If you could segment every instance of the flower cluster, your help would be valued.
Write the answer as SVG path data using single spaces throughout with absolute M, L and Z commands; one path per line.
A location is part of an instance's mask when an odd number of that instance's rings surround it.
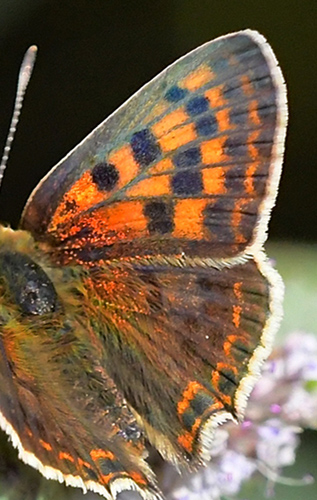
M 270 480 L 266 483 L 273 488 L 275 482 L 283 480 L 282 475 L 283 468 L 295 462 L 296 449 L 299 443 L 299 435 L 304 428 L 317 428 L 317 337 L 306 333 L 293 333 L 284 345 L 276 349 L 264 366 L 263 375 L 256 385 L 249 400 L 244 422 L 238 426 L 231 423 L 226 424 L 217 429 L 213 449 L 213 457 L 206 468 L 201 468 L 198 472 L 177 478 L 170 469 L 166 471 L 168 479 L 167 497 L 171 500 L 217 500 L 223 497 L 234 496 L 239 492 L 243 483 L 258 474 L 262 474 Z M 304 480 L 308 483 L 312 478 L 308 476 Z

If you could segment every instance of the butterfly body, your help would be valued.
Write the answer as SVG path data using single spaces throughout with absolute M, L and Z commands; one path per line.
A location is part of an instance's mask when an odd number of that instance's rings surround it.
M 21 457 L 47 476 L 109 496 L 134 487 L 146 498 L 160 495 L 146 460 L 146 440 L 156 447 L 166 460 L 193 468 L 209 459 L 214 428 L 228 419 L 240 420 L 260 366 L 270 351 L 271 339 L 279 319 L 282 290 L 281 280 L 267 261 L 263 248 L 269 215 L 275 199 L 280 172 L 286 121 L 286 104 L 283 80 L 273 54 L 261 35 L 248 31 L 225 36 L 200 48 L 176 62 L 123 105 L 57 165 L 33 192 L 23 214 L 19 233 L 3 227 L 0 232 L 1 390 L 0 398 L 1 424 L 18 447 Z

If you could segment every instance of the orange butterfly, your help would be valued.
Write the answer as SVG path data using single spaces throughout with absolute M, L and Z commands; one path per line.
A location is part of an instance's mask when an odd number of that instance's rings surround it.
M 246 30 L 213 40 L 175 62 L 133 96 L 74 149 L 44 178 L 31 196 L 24 211 L 19 232 L 0 227 L 0 319 L 1 323 L 0 390 L 0 426 L 9 434 L 23 461 L 37 468 L 45 476 L 112 498 L 125 489 L 137 489 L 146 500 L 161 495 L 146 460 L 145 444 L 148 440 L 168 461 L 191 467 L 209 460 L 214 428 L 228 419 L 241 420 L 251 390 L 270 349 L 281 314 L 282 282 L 269 264 L 263 250 L 270 212 L 274 204 L 281 170 L 287 116 L 284 80 L 271 48 L 257 32 Z

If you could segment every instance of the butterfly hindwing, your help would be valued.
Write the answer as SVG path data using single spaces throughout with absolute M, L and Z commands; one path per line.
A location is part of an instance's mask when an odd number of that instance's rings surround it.
M 208 444 L 211 440 L 213 428 L 220 422 L 232 417 L 238 419 L 243 414 L 245 403 L 254 379 L 258 374 L 258 364 L 267 353 L 269 324 L 272 311 L 271 284 L 252 261 L 229 268 L 214 268 L 210 266 L 182 267 L 153 262 L 134 265 L 129 272 L 129 279 L 133 285 L 133 294 L 128 298 L 123 287 L 110 288 L 111 276 L 123 276 L 128 269 L 126 262 L 109 264 L 104 272 L 105 280 L 96 274 L 97 289 L 109 307 L 104 309 L 105 325 L 104 343 L 108 358 L 106 368 L 136 413 L 150 440 L 165 456 L 178 463 L 193 462 L 208 456 Z

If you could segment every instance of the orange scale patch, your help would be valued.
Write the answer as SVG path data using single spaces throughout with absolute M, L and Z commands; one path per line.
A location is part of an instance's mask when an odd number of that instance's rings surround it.
M 232 226 L 236 229 L 238 228 L 240 224 L 242 219 L 242 215 L 241 210 L 246 203 L 246 200 L 244 199 L 238 199 L 236 203 L 235 204 L 234 209 L 232 214 L 231 223 L 232 221 Z
M 199 416 L 195 421 L 192 427 L 191 431 L 194 437 L 196 437 L 197 432 L 200 426 L 201 426 L 202 420 Z
M 15 324 L 13 321 L 11 327 L 5 327 L 5 335 L 2 331 L 2 340 L 4 347 L 6 353 L 8 353 L 8 359 L 10 359 L 12 363 L 15 363 L 18 367 L 21 362 L 21 357 L 20 346 L 18 338 L 15 331 Z M 31 431 L 28 428 L 28 433 L 31 437 L 32 435 Z M 23 376 L 26 377 L 26 374 Z
M 140 473 L 133 471 L 128 471 L 128 473 L 132 480 L 136 482 L 138 484 L 147 485 L 148 483 L 148 482 Z
M 174 150 L 192 141 L 196 140 L 197 136 L 195 129 L 195 123 L 189 123 L 189 124 L 179 127 L 175 129 L 161 137 L 158 141 L 161 148 L 163 152 L 166 152 Z
M 107 230 L 111 232 L 113 230 L 117 233 L 121 231 L 123 232 L 123 238 L 128 235 L 132 236 L 138 234 L 145 234 L 147 227 L 147 221 L 143 213 L 143 203 L 136 201 L 128 201 L 126 202 L 122 202 L 106 208 L 100 215 L 107 221 Z
M 143 202 L 135 201 L 118 202 L 112 206 L 100 208 L 91 214 L 87 215 L 80 220 L 77 225 L 68 229 L 61 237 L 76 236 L 84 227 L 90 230 L 88 236 L 79 237 L 80 247 L 85 242 L 99 246 L 115 244 L 115 242 L 128 240 L 147 235 L 147 221 L 143 213 Z M 76 248 L 76 243 L 71 246 Z
M 204 189 L 204 194 L 225 194 L 227 190 L 225 186 L 225 179 L 226 181 L 225 170 L 221 167 L 211 167 L 209 168 L 201 169 Z
M 230 119 L 229 112 L 229 108 L 225 108 L 215 113 L 216 120 L 217 120 L 219 131 L 223 132 L 236 127 L 231 124 Z
M 227 341 L 223 344 L 223 350 L 226 356 L 230 358 L 232 354 L 231 355 L 231 351 L 233 346 L 231 342 Z
M 246 171 L 246 176 L 244 184 L 246 191 L 250 196 L 254 195 L 254 177 L 257 169 L 260 163 L 259 153 L 257 148 L 254 146 L 254 142 L 256 141 L 259 136 L 259 131 L 254 131 L 249 135 L 248 142 L 248 152 L 253 161 L 248 167 Z
M 90 207 L 101 202 L 110 195 L 100 191 L 99 191 L 92 179 L 91 172 L 87 171 L 78 179 L 64 196 L 56 211 L 55 212 L 51 222 L 51 227 L 54 228 L 60 224 L 65 224 L 71 220 L 76 216 Z
M 119 180 L 117 184 L 116 188 L 119 189 L 125 186 L 135 178 L 139 172 L 139 167 L 137 162 L 135 161 L 132 150 L 130 145 L 127 144 L 118 150 L 110 154 L 108 160 L 110 164 L 114 165 L 119 173 Z
M 199 430 L 201 426 L 203 419 L 202 417 L 197 417 L 190 431 L 186 431 L 177 438 L 179 444 L 189 453 L 193 451 L 193 444 Z M 217 401 L 209 407 L 204 411 L 204 415 L 209 415 L 214 412 L 223 410 L 224 406 L 221 401 Z M 199 388 L 197 391 L 198 392 Z
M 204 388 L 201 384 L 196 381 L 191 381 L 183 392 L 182 395 L 182 400 L 178 402 L 177 408 L 177 412 L 180 417 L 189 407 L 191 402 L 199 391 L 200 390 L 204 390 Z
M 231 335 L 227 337 L 227 341 L 224 343 L 223 348 L 224 351 L 227 356 L 231 356 L 231 350 L 236 347 L 235 343 L 239 342 L 246 347 L 247 350 L 248 347 L 248 343 L 246 338 L 241 335 Z M 246 350 L 246 354 L 247 353 L 249 352 Z
M 218 388 L 219 378 L 220 380 L 220 375 L 218 371 L 214 370 L 212 372 L 212 382 L 216 388 Z
M 185 449 L 188 453 L 191 453 L 193 449 L 193 445 L 194 437 L 190 432 L 187 431 L 177 437 L 177 440 L 181 447 Z
M 172 193 L 170 185 L 170 176 L 166 175 L 160 175 L 162 176 L 153 177 L 142 180 L 135 185 L 126 191 L 126 195 L 129 197 L 140 196 L 144 197 L 157 196 L 167 195 Z
M 216 366 L 216 370 L 221 373 L 227 371 L 227 370 L 233 372 L 236 376 L 238 373 L 238 368 L 230 364 L 222 362 L 218 362 Z
M 244 283 L 240 282 L 235 282 L 233 288 L 234 294 L 237 299 L 240 300 L 242 299 L 242 289 L 241 291 L 242 285 Z
M 258 126 L 262 125 L 261 124 L 261 120 L 258 113 L 258 101 L 256 100 L 252 100 L 249 105 L 249 116 L 252 123 Z
M 100 475 L 100 479 L 104 484 L 108 485 L 111 480 L 115 477 L 118 476 L 118 472 L 114 473 L 113 472 L 111 473 L 105 475 L 105 474 Z
M 259 154 L 258 150 L 254 144 L 258 138 L 260 134 L 261 133 L 257 130 L 252 132 L 251 132 L 248 138 L 248 150 L 250 157 L 254 160 L 258 160 L 259 158 Z
M 205 64 L 200 66 L 183 79 L 179 82 L 180 87 L 185 88 L 190 91 L 193 92 L 197 90 L 209 82 L 214 79 L 215 75 L 210 68 L 210 67 Z
M 108 459 L 114 461 L 116 457 L 115 456 L 111 451 L 100 449 L 93 449 L 92 451 L 91 449 L 90 455 L 93 461 L 96 461 L 102 458 L 103 459 Z
M 228 161 L 229 157 L 224 152 L 224 146 L 228 136 L 218 137 L 201 143 L 201 150 L 202 162 L 206 165 L 218 163 Z
M 175 204 L 174 211 L 174 230 L 172 235 L 177 238 L 184 238 L 194 240 L 200 240 L 205 238 L 205 232 L 203 222 L 203 212 L 208 202 L 206 199 L 186 199 L 182 200 L 178 200 Z
M 40 438 L 39 442 L 42 447 L 46 450 L 48 451 L 52 451 L 52 446 L 48 443 L 41 439 Z
M 232 322 L 236 328 L 239 328 L 240 324 L 241 315 L 242 311 L 242 307 L 238 305 L 234 305 L 233 307 L 233 311 Z
M 218 412 L 224 409 L 224 406 L 222 402 L 218 400 L 216 402 L 211 405 L 207 408 L 205 410 L 203 414 L 203 417 L 206 417 L 206 414 L 208 418 L 208 416 L 215 412 Z M 194 425 L 192 427 L 192 432 L 195 433 L 197 433 L 196 432 L 200 426 L 203 419 L 204 418 L 198 417 L 195 421 Z
M 224 98 L 223 93 L 223 85 L 219 85 L 221 86 L 214 87 L 210 89 L 205 92 L 205 97 L 209 100 L 211 108 L 214 108 L 226 106 L 229 102 Z
M 174 128 L 181 125 L 186 122 L 189 118 L 186 112 L 181 108 L 169 113 L 151 128 L 152 131 L 157 138 L 160 138 Z
M 78 458 L 78 464 L 81 466 L 83 466 L 89 469 L 92 469 L 93 468 L 91 464 L 89 462 L 85 461 L 80 458 Z
M 249 97 L 254 93 L 254 89 L 248 76 L 246 75 L 244 75 L 240 78 L 242 89 L 245 95 Z
M 244 181 L 244 186 L 247 193 L 251 196 L 254 194 L 254 176 L 259 165 L 259 162 L 252 162 L 248 167 L 246 171 L 246 177 Z
M 129 201 L 125 202 L 121 202 L 105 209 L 104 214 L 107 220 L 109 230 L 127 230 L 128 232 L 133 231 L 133 233 L 144 234 L 147 228 L 147 221 L 143 213 L 143 203 L 136 201 Z
M 74 458 L 68 453 L 64 452 L 59 452 L 58 458 L 61 460 L 67 460 L 73 463 L 75 462 Z
M 157 163 L 148 170 L 148 173 L 152 175 L 152 174 L 156 174 L 163 173 L 168 171 L 172 171 L 174 169 L 174 165 L 171 159 L 170 158 L 166 158 L 164 159 L 163 159 Z
M 232 317 L 232 322 L 236 328 L 239 328 L 240 324 L 242 309 L 243 308 L 239 305 L 235 305 L 233 306 Z M 241 289 L 242 285 L 242 282 L 236 282 L 233 287 L 233 291 L 236 298 L 240 301 L 242 300 L 242 293 Z
M 232 345 L 233 345 L 238 341 L 243 341 L 241 342 L 245 344 L 245 339 L 242 335 L 238 335 L 234 334 L 227 337 L 227 342 L 228 342 Z
M 82 176 L 71 188 L 65 195 L 65 201 L 72 202 L 76 202 L 78 209 L 78 213 L 82 209 L 86 209 L 88 205 L 92 205 L 98 203 L 103 200 L 105 196 L 104 192 L 100 192 L 96 185 L 92 179 L 91 172 L 87 170 Z
M 211 380 L 211 382 L 214 387 L 218 392 L 219 390 L 219 396 L 224 404 L 226 404 L 230 405 L 231 401 L 231 397 L 221 392 L 219 388 L 219 383 L 221 379 L 221 372 L 220 374 L 218 370 L 218 366 L 217 364 L 217 369 L 212 371 Z
M 235 242 L 240 245 L 245 244 L 247 241 L 245 237 L 240 233 L 238 233 L 235 238 Z

